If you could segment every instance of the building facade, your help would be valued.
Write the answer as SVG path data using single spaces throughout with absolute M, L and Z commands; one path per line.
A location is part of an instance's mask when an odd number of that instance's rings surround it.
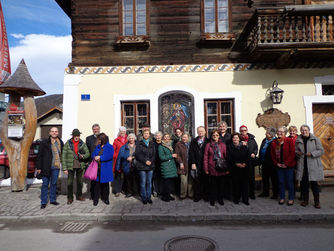
M 325 167 L 329 174 L 334 167 L 334 148 L 331 139 L 334 135 L 334 99 L 333 95 L 334 75 L 333 1 L 287 0 L 283 1 L 263 0 L 254 1 L 230 0 L 165 1 L 161 0 L 56 0 L 72 20 L 72 61 L 64 73 L 63 138 L 69 137 L 73 128 L 78 128 L 86 135 L 90 135 L 92 123 L 99 123 L 104 131 L 114 139 L 119 127 L 123 125 L 137 134 L 145 123 L 150 123 L 152 131 L 172 132 L 175 128 L 180 127 L 196 136 L 196 127 L 204 125 L 208 133 L 221 121 L 227 121 L 229 131 L 236 131 L 244 123 L 260 142 L 264 136 L 264 129 L 256 124 L 256 117 L 273 107 L 289 114 L 293 125 L 308 124 L 316 135 L 321 137 L 326 150 Z M 281 104 L 273 104 L 269 95 L 275 79 L 284 93 Z

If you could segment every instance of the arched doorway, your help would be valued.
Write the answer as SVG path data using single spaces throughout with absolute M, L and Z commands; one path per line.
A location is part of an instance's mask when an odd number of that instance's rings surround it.
M 186 92 L 180 91 L 173 91 L 162 94 L 159 98 L 159 129 L 164 133 L 174 134 L 174 130 L 177 128 L 181 128 L 184 132 L 188 132 L 190 135 L 194 135 L 194 99 L 192 95 Z

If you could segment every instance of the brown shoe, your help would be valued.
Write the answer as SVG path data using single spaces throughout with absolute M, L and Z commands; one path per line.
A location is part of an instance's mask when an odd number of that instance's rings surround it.
M 85 201 L 85 198 L 83 197 L 78 197 L 77 200 L 81 201 Z
M 72 204 L 73 203 L 73 199 L 68 199 L 67 202 L 67 204 Z
M 309 202 L 304 200 L 303 203 L 302 201 L 300 205 L 304 207 L 306 207 L 309 203 Z

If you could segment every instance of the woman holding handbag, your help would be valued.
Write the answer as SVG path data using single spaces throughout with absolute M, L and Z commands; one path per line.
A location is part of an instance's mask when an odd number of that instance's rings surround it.
M 215 206 L 215 201 L 217 198 L 219 205 L 224 205 L 223 198 L 223 179 L 225 175 L 229 173 L 229 171 L 219 164 L 226 160 L 226 146 L 220 139 L 220 135 L 218 130 L 213 130 L 211 134 L 211 139 L 210 143 L 206 144 L 204 155 L 204 171 L 209 177 L 209 192 L 210 206 Z
M 106 205 L 110 204 L 109 199 L 109 182 L 112 182 L 114 180 L 113 173 L 113 161 L 114 149 L 112 145 L 108 143 L 108 138 L 106 134 L 102 133 L 97 136 L 98 144 L 97 146 L 92 154 L 92 158 L 98 163 L 98 168 L 97 177 L 95 181 L 91 181 L 93 198 L 93 204 L 95 207 L 98 203 L 100 196 L 102 200 Z

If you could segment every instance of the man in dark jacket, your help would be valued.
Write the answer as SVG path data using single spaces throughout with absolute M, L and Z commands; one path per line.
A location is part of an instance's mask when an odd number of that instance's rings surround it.
M 220 140 L 227 146 L 230 144 L 232 139 L 231 140 L 231 135 L 227 130 L 227 123 L 225 121 L 221 121 L 218 125 L 218 128 L 220 136 Z
M 100 134 L 100 128 L 99 124 L 95 123 L 92 127 L 93 134 L 87 137 L 86 136 L 86 141 L 85 141 L 91 155 L 93 153 L 96 147 L 97 136 Z M 107 135 L 107 139 L 109 143 L 109 139 Z
M 207 175 L 203 172 L 203 163 L 205 146 L 210 140 L 205 136 L 206 132 L 204 126 L 199 126 L 197 129 L 197 137 L 191 141 L 189 149 L 189 157 L 190 175 L 193 180 L 193 188 L 194 196 L 193 198 L 194 202 L 198 202 L 201 198 L 208 199 L 208 191 L 203 189 L 208 188 L 208 179 Z
M 49 138 L 42 141 L 39 148 L 36 165 L 38 175 L 41 174 L 43 182 L 41 192 L 41 209 L 45 209 L 48 199 L 48 187 L 50 182 L 50 204 L 59 205 L 59 204 L 56 200 L 56 186 L 61 164 L 61 155 L 63 147 L 63 143 L 58 136 L 58 129 L 55 127 L 51 127 L 49 133 Z
M 255 166 L 259 163 L 256 163 L 256 157 L 258 150 L 258 146 L 255 140 L 255 136 L 249 133 L 248 134 L 248 130 L 247 126 L 243 125 L 239 127 L 239 129 L 242 141 L 240 142 L 244 145 L 247 146 L 250 153 L 250 159 L 251 159 L 249 167 L 249 196 L 251 199 L 255 199 Z

